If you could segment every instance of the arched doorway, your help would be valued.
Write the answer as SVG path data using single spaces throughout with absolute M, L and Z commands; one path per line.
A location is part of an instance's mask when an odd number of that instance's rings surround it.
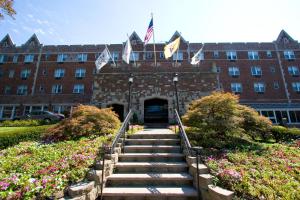
M 116 113 L 118 114 L 120 121 L 123 121 L 124 119 L 124 105 L 120 104 L 113 104 L 106 106 L 108 107 L 112 107 L 112 110 Z
M 163 99 L 156 98 L 152 98 L 154 99 L 145 100 L 144 105 L 144 122 L 147 123 L 168 123 L 168 101 Z

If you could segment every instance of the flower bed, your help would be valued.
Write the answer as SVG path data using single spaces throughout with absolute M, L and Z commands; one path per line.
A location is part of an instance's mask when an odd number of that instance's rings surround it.
M 47 145 L 43 145 L 33 142 L 25 142 L 10 148 L 0 151 L 0 199 L 9 197 L 17 199 L 31 199 L 35 197 L 43 198 L 51 196 L 57 192 L 63 190 L 68 184 L 82 180 L 89 168 L 94 162 L 102 142 L 106 141 L 105 137 L 98 137 L 93 139 L 83 138 L 79 140 L 71 141 L 65 141 Z
M 226 150 L 217 156 L 211 156 L 206 159 L 206 163 L 211 170 L 211 173 L 217 177 L 216 183 L 226 188 L 234 191 L 240 198 L 245 199 L 300 199 L 300 195 L 299 191 L 300 187 L 300 143 L 299 141 L 292 144 L 260 144 L 260 149 L 255 146 L 245 146 L 244 149 L 232 150 Z

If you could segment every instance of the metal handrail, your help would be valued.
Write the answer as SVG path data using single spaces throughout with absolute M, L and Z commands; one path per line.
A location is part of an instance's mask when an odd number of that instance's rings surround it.
M 133 113 L 132 110 L 129 110 L 129 111 L 119 130 L 117 134 L 112 143 L 111 148 L 111 152 L 109 153 L 113 154 L 116 146 L 119 140 L 125 133 L 130 121 L 130 119 Z
M 201 159 L 199 159 L 201 151 L 204 148 L 200 147 L 192 147 L 187 136 L 182 123 L 179 115 L 177 110 L 175 109 L 174 108 L 175 112 L 175 118 L 178 124 L 179 128 L 179 132 L 180 136 L 184 143 L 188 156 L 192 156 L 192 152 L 194 152 L 196 153 L 196 157 L 197 179 L 197 186 L 198 196 L 198 200 L 202 200 L 201 190 L 200 189 L 199 172 L 199 163 Z

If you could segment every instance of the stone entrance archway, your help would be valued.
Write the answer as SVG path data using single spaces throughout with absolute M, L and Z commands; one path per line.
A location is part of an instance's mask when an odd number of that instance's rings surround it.
M 147 123 L 168 123 L 168 100 L 157 98 L 153 98 L 151 99 L 145 100 L 144 105 L 144 122 Z
M 111 104 L 106 107 L 112 107 L 112 110 L 118 114 L 120 121 L 123 121 L 124 119 L 124 105 L 120 104 Z

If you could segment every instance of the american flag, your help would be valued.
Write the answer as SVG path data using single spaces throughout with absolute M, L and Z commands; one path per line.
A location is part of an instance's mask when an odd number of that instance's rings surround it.
M 148 45 L 147 44 L 151 38 L 153 33 L 153 19 L 152 17 L 148 27 L 144 40 L 144 45 Z

